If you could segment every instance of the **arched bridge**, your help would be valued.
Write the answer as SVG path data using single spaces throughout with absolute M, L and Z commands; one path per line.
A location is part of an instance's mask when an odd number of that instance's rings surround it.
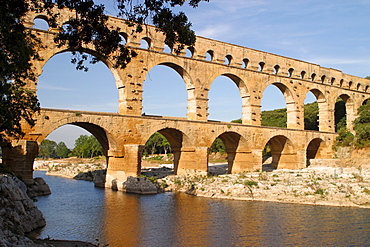
M 218 137 L 222 139 L 227 149 L 229 168 L 232 172 L 261 169 L 262 161 L 262 152 L 267 142 L 272 149 L 273 161 L 277 168 L 304 168 L 310 158 L 329 158 L 333 155 L 331 147 L 335 138 L 335 105 L 339 97 L 345 102 L 348 128 L 352 130 L 352 122 L 356 117 L 357 109 L 370 97 L 369 80 L 345 74 L 338 70 L 325 68 L 315 64 L 214 40 L 198 37 L 195 46 L 186 48 L 179 56 L 165 51 L 164 36 L 151 26 L 146 26 L 144 32 L 132 34 L 132 27 L 127 26 L 122 19 L 109 17 L 110 25 L 120 28 L 122 38 L 128 47 L 135 50 L 138 55 L 123 69 L 114 68 L 112 58 L 102 60 L 116 78 L 116 86 L 119 93 L 118 114 L 70 111 L 66 110 L 43 109 L 37 119 L 36 127 L 24 127 L 26 135 L 22 141 L 18 142 L 22 155 L 14 153 L 5 160 L 14 164 L 13 160 L 26 159 L 27 150 L 36 149 L 43 139 L 55 129 L 66 124 L 74 124 L 86 129 L 96 136 L 102 145 L 108 158 L 108 175 L 114 178 L 123 178 L 129 175 L 137 175 L 140 169 L 141 151 L 149 137 L 156 132 L 163 134 L 169 141 L 174 152 L 176 173 L 180 174 L 195 171 L 207 172 L 208 151 L 213 141 Z M 142 116 L 143 84 L 149 71 L 156 65 L 165 65 L 175 70 L 183 78 L 188 95 L 187 118 L 181 118 Z M 242 102 L 242 124 L 208 121 L 208 93 L 214 79 L 221 75 L 230 78 L 239 89 Z M 274 85 L 281 90 L 285 98 L 287 109 L 287 129 L 261 126 L 261 101 L 264 90 L 268 85 Z M 37 17 L 48 21 L 48 16 L 40 13 L 29 13 L 25 20 L 27 26 L 39 37 L 43 44 L 38 54 L 45 60 L 33 62 L 35 75 L 41 75 L 43 66 L 52 56 L 67 51 L 62 47 L 58 47 L 52 42 L 57 29 L 41 30 L 32 28 Z M 312 92 L 317 99 L 319 107 L 319 131 L 304 130 L 304 100 L 308 92 Z M 71 12 L 60 10 L 59 23 L 67 23 Z M 18 168 L 18 172 L 29 177 L 30 161 Z M 37 83 L 29 82 L 27 87 L 37 91 Z M 92 47 L 86 47 L 86 51 L 96 55 Z M 139 47 L 142 40 L 148 44 L 146 48 Z M 27 160 L 33 160 L 33 154 Z

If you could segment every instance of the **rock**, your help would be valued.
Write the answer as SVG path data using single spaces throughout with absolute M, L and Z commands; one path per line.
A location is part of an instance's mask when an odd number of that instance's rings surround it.
M 27 186 L 27 193 L 30 198 L 34 198 L 34 197 L 47 195 L 51 194 L 51 191 L 49 187 L 46 183 L 43 178 L 39 177 L 36 177 L 38 178 L 24 180 L 24 182 Z
M 9 175 L 1 174 L 0 179 L 0 246 L 41 246 L 35 244 L 29 239 L 23 236 L 24 234 L 41 227 L 45 226 L 45 221 L 41 213 L 34 204 L 34 203 L 25 192 L 26 185 L 17 178 Z M 43 183 L 39 179 L 38 183 Z
M 93 177 L 94 186 L 96 187 L 100 187 L 104 188 L 105 187 L 106 177 L 106 170 L 104 169 L 100 170 L 95 170 L 93 173 L 94 176 Z
M 136 178 L 131 176 L 127 178 L 126 182 L 124 182 L 123 188 L 127 193 L 146 194 L 156 194 L 161 191 L 160 190 L 158 186 L 145 177 L 138 177 Z

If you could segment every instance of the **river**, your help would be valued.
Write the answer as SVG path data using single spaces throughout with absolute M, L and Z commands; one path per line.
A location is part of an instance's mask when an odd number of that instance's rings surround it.
M 179 193 L 166 193 L 155 195 L 135 195 L 94 187 L 93 183 L 89 182 L 45 175 L 45 172 L 35 171 L 34 177 L 43 177 L 53 191 L 51 195 L 38 198 L 36 205 L 42 211 L 47 222 L 47 226 L 35 234 L 40 238 L 46 238 L 87 241 L 96 244 L 114 246 L 294 246 L 370 246 L 370 209 L 304 205 L 267 202 L 224 200 L 197 197 Z

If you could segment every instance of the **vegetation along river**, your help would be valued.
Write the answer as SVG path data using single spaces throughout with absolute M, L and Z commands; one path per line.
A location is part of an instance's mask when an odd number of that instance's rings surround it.
M 45 172 L 36 171 L 34 175 L 43 177 L 53 191 L 51 195 L 39 198 L 36 204 L 43 213 L 48 225 L 36 234 L 38 238 L 64 239 L 85 241 L 101 245 L 120 246 L 293 246 L 370 246 L 370 210 L 361 208 L 318 206 L 267 202 L 223 200 L 198 197 L 180 193 L 166 193 L 155 195 L 140 195 L 130 194 L 94 187 L 93 183 L 84 181 L 45 175 Z

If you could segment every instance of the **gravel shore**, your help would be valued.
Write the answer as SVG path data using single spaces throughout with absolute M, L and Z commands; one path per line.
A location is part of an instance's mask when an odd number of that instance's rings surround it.
M 208 177 L 200 175 L 186 176 L 169 176 L 158 181 L 167 185 L 166 191 L 179 191 L 198 196 L 214 198 L 245 200 L 271 201 L 276 202 L 339 206 L 349 206 L 366 208 L 370 208 L 370 169 L 355 168 L 351 167 L 346 168 L 336 167 L 317 167 L 298 170 L 275 170 L 271 172 L 246 172 L 238 174 L 227 174 Z

